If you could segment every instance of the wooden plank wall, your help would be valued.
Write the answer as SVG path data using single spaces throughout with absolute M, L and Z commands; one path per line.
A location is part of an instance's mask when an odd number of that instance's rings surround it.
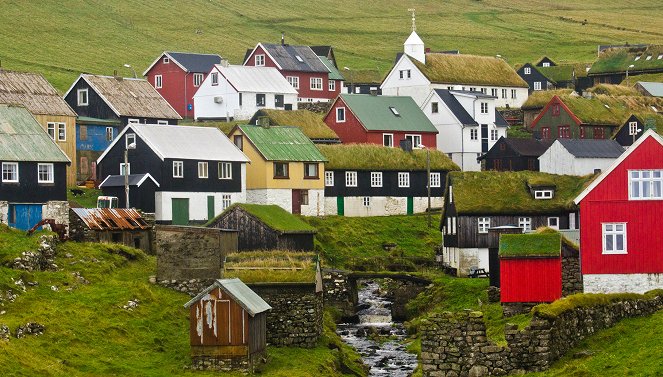
M 69 116 L 41 115 L 35 115 L 36 120 L 40 123 L 47 133 L 47 126 L 48 122 L 61 122 L 66 123 L 66 141 L 56 141 L 56 143 L 64 153 L 68 156 L 72 163 L 67 168 L 67 185 L 68 187 L 76 185 L 77 160 L 76 151 L 76 118 Z

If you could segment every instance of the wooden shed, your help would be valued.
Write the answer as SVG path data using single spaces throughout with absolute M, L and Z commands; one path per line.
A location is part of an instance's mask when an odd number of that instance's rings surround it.
M 252 371 L 258 360 L 263 357 L 266 351 L 266 312 L 272 308 L 266 302 L 239 279 L 219 279 L 184 305 L 190 312 L 190 340 L 193 369 L 199 369 L 230 370 L 237 369 Z
M 234 204 L 217 217 L 208 223 L 208 227 L 227 229 L 234 229 L 239 232 L 238 241 L 238 251 L 255 250 L 313 250 L 314 244 L 314 236 L 317 230 L 296 216 L 277 205 Z
M 139 212 L 134 209 L 118 208 L 71 208 L 69 218 L 70 226 L 70 239 L 78 241 L 112 243 L 119 243 L 128 246 L 140 249 L 149 253 L 153 252 L 152 245 L 151 234 L 152 226 L 146 222 Z

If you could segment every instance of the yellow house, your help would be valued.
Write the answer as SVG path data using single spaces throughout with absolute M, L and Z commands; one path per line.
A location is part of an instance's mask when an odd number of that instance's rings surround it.
M 252 162 L 247 166 L 246 190 L 246 197 L 247 203 L 260 204 L 275 204 L 292 213 L 310 216 L 319 216 L 324 215 L 324 164 L 326 160 L 314 144 L 302 132 L 299 128 L 288 126 L 264 126 L 243 125 L 234 127 L 230 134 L 230 139 L 237 145 Z

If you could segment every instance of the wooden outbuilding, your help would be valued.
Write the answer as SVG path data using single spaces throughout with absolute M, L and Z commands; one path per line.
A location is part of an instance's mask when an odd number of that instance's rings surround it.
M 72 208 L 70 211 L 70 239 L 78 241 L 113 243 L 117 243 L 140 249 L 151 254 L 152 250 L 151 234 L 152 226 L 148 224 L 138 211 L 132 208 L 128 209 L 122 208 Z
M 252 371 L 255 365 L 266 354 L 266 316 L 271 307 L 266 302 L 239 279 L 219 279 L 188 302 L 183 307 L 190 309 L 190 340 L 193 369 L 210 369 L 227 371 L 233 369 Z

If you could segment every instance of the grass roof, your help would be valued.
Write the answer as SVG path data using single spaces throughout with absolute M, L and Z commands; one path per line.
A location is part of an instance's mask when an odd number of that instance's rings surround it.
M 586 64 L 582 63 L 578 63 L 574 64 L 560 64 L 556 66 L 544 67 L 535 67 L 539 72 L 554 82 L 569 81 L 573 80 L 573 73 L 575 69 L 576 78 L 586 77 L 587 75 Z
M 555 182 L 554 177 L 546 175 L 538 175 L 530 177 L 527 179 L 527 183 L 530 187 L 551 186 L 555 186 Z
M 544 107 L 555 95 L 560 96 L 570 95 L 573 91 L 573 89 L 558 89 L 556 90 L 535 91 L 530 94 L 528 98 L 522 106 L 521 109 L 525 110 L 534 109 L 540 109 Z
M 290 111 L 280 110 L 265 109 L 257 111 L 255 116 L 267 116 L 270 120 L 270 124 L 276 126 L 293 126 L 299 128 L 309 139 L 339 139 L 338 135 L 324 123 L 322 115 L 306 110 L 296 110 Z
M 663 58 L 659 59 L 659 56 L 663 54 L 663 46 L 659 45 L 651 45 L 645 48 L 618 48 L 605 50 L 593 64 L 588 75 L 599 74 L 604 74 L 625 72 L 628 67 L 629 72 L 644 72 L 654 70 L 663 70 Z M 635 67 L 629 68 L 632 64 Z
M 531 233 L 529 234 L 501 234 L 499 241 L 499 255 L 502 257 L 559 257 L 561 249 L 561 235 L 552 233 Z
M 406 152 L 399 148 L 391 148 L 373 144 L 344 144 L 340 145 L 319 145 L 318 147 L 328 161 L 324 167 L 329 170 L 425 170 L 427 166 L 427 154 L 426 150 L 414 150 L 411 152 Z M 430 164 L 431 170 L 460 170 L 458 166 L 443 152 L 436 150 L 430 150 Z
M 268 226 L 275 230 L 288 233 L 296 232 L 309 233 L 314 233 L 318 231 L 315 228 L 300 219 L 299 217 L 288 212 L 284 209 L 277 205 L 265 205 L 241 203 L 237 203 L 229 207 L 221 214 L 214 219 L 209 221 L 208 224 L 215 222 L 218 217 L 222 216 L 227 212 L 237 207 L 242 209 L 261 220 L 263 222 Z
M 349 86 L 351 84 L 376 84 L 376 87 L 380 85 L 385 75 L 376 69 L 365 69 L 363 70 L 350 70 L 346 75 L 346 86 Z
M 596 124 L 617 126 L 621 126 L 628 118 L 632 114 L 640 114 L 643 116 L 656 114 L 652 108 L 663 109 L 663 98 L 659 98 L 637 95 L 639 96 L 616 96 L 599 94 L 590 99 L 579 96 L 568 96 L 560 97 L 564 103 L 584 124 Z
M 633 76 L 630 75 L 629 79 L 624 79 L 620 85 L 633 86 L 639 81 L 650 82 L 663 82 L 663 73 L 654 73 L 650 74 L 641 74 Z
M 424 75 L 433 83 L 444 83 L 509 86 L 520 87 L 528 87 L 528 85 L 506 61 L 496 57 L 458 54 L 426 53 L 426 63 L 424 64 L 414 59 L 410 59 Z
M 520 214 L 559 213 L 577 208 L 572 200 L 589 184 L 593 176 L 589 175 L 582 177 L 562 175 L 555 175 L 531 171 L 509 172 L 486 171 L 484 172 L 453 172 L 449 174 L 448 178 L 454 187 L 453 198 L 457 212 L 464 215 L 473 214 Z M 528 188 L 527 182 L 537 180 L 546 180 L 554 183 L 556 190 L 552 199 L 534 199 Z
M 598 84 L 586 90 L 595 94 L 599 94 L 617 96 L 642 96 L 642 94 L 632 86 L 619 85 L 607 84 Z
M 223 121 L 206 120 L 202 121 L 197 121 L 186 119 L 178 122 L 178 125 L 183 126 L 213 127 L 216 127 L 226 135 L 228 135 L 230 132 L 236 125 L 244 124 L 247 122 L 244 120 L 239 120 L 227 122 Z
M 275 250 L 269 251 L 237 252 L 227 255 L 224 265 L 223 278 L 239 278 L 245 283 L 278 282 L 308 282 L 312 283 L 315 281 L 316 267 L 316 255 L 312 253 Z

